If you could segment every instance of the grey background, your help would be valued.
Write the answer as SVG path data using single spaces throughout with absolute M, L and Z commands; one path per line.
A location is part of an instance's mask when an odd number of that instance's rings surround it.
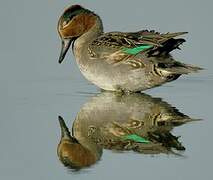
M 211 0 L 197 0 L 189 1 L 183 0 L 139 1 L 133 0 L 129 1 L 95 0 L 91 1 L 43 0 L 21 0 L 17 1 L 7 0 L 1 0 L 0 5 L 0 89 L 0 112 L 1 116 L 0 125 L 0 179 L 8 180 L 15 179 L 113 179 L 127 179 L 131 178 L 138 179 L 209 179 L 213 178 L 212 171 L 212 137 L 213 133 L 212 110 L 212 97 L 213 83 L 212 67 L 213 63 L 212 56 L 212 34 L 213 30 L 212 13 L 213 4 Z M 191 117 L 204 119 L 204 121 L 189 124 L 175 129 L 175 134 L 179 134 L 186 148 L 183 158 L 164 155 L 151 156 L 132 153 L 114 153 L 105 150 L 101 161 L 90 169 L 85 170 L 80 173 L 72 173 L 67 171 L 58 160 L 56 153 L 56 147 L 60 137 L 57 116 L 62 115 L 70 127 L 79 109 L 98 89 L 83 78 L 76 65 L 71 52 L 69 52 L 63 64 L 59 66 L 57 62 L 60 49 L 60 40 L 57 34 L 56 27 L 57 21 L 65 7 L 76 3 L 80 4 L 94 11 L 102 17 L 106 31 L 136 31 L 144 28 L 155 29 L 162 32 L 183 31 L 191 32 L 185 37 L 187 41 L 181 51 L 175 51 L 174 56 L 184 62 L 199 65 L 207 69 L 200 73 L 182 77 L 176 81 L 145 92 L 155 97 L 160 97 Z

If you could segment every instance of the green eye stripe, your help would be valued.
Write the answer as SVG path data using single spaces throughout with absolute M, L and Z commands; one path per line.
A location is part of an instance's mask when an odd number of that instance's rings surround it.
M 68 11 L 64 13 L 63 18 L 64 21 L 69 21 L 75 16 L 83 12 L 88 12 L 84 10 L 86 9 L 79 9 L 81 10 L 77 10 L 73 12 L 69 12 L 71 11 L 69 9 Z

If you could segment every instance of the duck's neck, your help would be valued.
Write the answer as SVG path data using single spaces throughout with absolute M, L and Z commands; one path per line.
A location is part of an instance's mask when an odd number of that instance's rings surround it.
M 97 18 L 96 22 L 92 28 L 82 35 L 75 40 L 73 49 L 75 57 L 78 59 L 82 59 L 81 56 L 85 55 L 87 48 L 90 42 L 91 42 L 103 33 L 103 27 L 102 22 L 100 18 L 100 17 L 97 16 Z
M 76 119 L 73 127 L 73 133 L 78 142 L 86 149 L 90 151 L 93 155 L 97 161 L 98 160 L 99 160 L 102 155 L 102 150 L 103 148 L 95 142 L 89 137 L 88 136 L 89 127 L 85 127 L 85 123 L 83 124 L 78 123 L 78 119 Z

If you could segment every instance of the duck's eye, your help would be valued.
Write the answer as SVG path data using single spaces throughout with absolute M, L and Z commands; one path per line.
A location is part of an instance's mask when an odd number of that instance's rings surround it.
M 81 9 L 83 8 L 79 6 L 75 6 L 67 10 L 66 11 L 62 16 L 62 21 L 63 19 L 62 24 L 63 28 L 65 25 L 65 28 L 67 24 L 72 20 L 73 20 L 73 18 L 83 12 L 85 12 L 83 13 L 88 12 L 84 9 Z
M 63 21 L 62 25 L 64 29 L 65 26 L 66 28 L 66 25 L 70 22 L 68 21 Z

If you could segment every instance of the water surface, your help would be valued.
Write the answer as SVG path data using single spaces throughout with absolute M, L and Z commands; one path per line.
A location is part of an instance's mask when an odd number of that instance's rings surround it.
M 173 1 L 165 0 L 160 2 L 142 1 L 123 1 L 122 7 L 121 2 L 107 1 L 80 1 L 76 2 L 96 11 L 103 19 L 106 31 L 120 30 L 125 31 L 132 31 L 144 28 L 156 29 L 163 32 L 174 31 L 188 31 L 189 33 L 186 37 L 187 42 L 183 46 L 181 51 L 175 51 L 174 56 L 183 62 L 198 65 L 207 69 L 200 73 L 182 77 L 176 81 L 157 88 L 145 91 L 152 98 L 159 98 L 171 107 L 175 107 L 182 113 L 191 118 L 204 120 L 189 122 L 173 128 L 169 132 L 174 136 L 181 136 L 178 140 L 186 150 L 173 153 L 141 153 L 131 150 L 115 150 L 106 147 L 102 148 L 102 153 L 98 161 L 91 166 L 78 171 L 71 171 L 62 164 L 57 155 L 57 147 L 60 140 L 60 131 L 58 116 L 62 116 L 70 130 L 79 112 L 91 99 L 101 95 L 99 89 L 84 79 L 78 69 L 70 52 L 61 66 L 57 62 L 61 44 L 56 31 L 57 20 L 64 8 L 74 2 L 60 1 L 30 1 L 22 0 L 17 2 L 7 1 L 0 3 L 0 16 L 2 24 L 0 47 L 1 51 L 0 55 L 1 61 L 0 72 L 1 94 L 0 92 L 1 103 L 0 140 L 1 144 L 0 153 L 0 179 L 8 180 L 15 179 L 109 179 L 128 179 L 132 178 L 155 179 L 212 179 L 212 152 L 213 148 L 212 139 L 213 134 L 212 109 L 213 76 L 212 71 L 212 39 L 211 34 L 213 29 L 212 20 L 212 1 Z M 134 117 L 139 116 L 136 108 Z

